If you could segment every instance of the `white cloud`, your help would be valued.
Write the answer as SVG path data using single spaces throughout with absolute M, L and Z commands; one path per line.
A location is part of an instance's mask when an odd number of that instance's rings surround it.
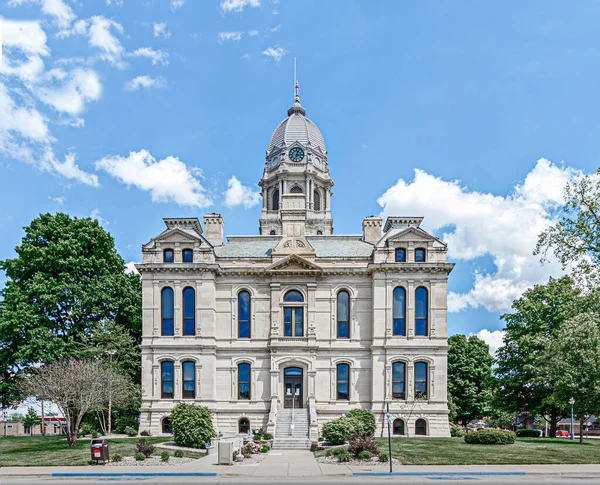
M 138 48 L 138 49 L 127 55 L 134 57 L 143 57 L 151 59 L 153 65 L 161 64 L 164 65 L 169 65 L 168 54 L 161 50 L 155 50 L 149 47 Z
M 171 10 L 174 11 L 175 11 L 180 8 L 184 5 L 184 0 L 170 0 Z
M 56 203 L 61 206 L 66 202 L 67 198 L 63 196 L 51 197 L 53 196 L 48 196 L 48 199 Z
M 41 9 L 44 14 L 53 17 L 57 25 L 61 28 L 67 28 L 76 17 L 70 6 L 62 0 L 9 0 L 8 4 L 11 6 L 16 6 L 27 3 L 36 3 L 41 5 Z
M 466 261 L 485 256 L 491 256 L 496 268 L 494 272 L 474 271 L 474 287 L 465 294 L 449 293 L 448 303 L 450 311 L 458 311 L 468 308 L 483 307 L 491 311 L 501 311 L 509 308 L 514 298 L 519 297 L 525 289 L 535 284 L 547 281 L 548 276 L 562 274 L 561 265 L 554 261 L 541 265 L 538 257 L 532 255 L 539 233 L 555 221 L 554 211 L 562 202 L 562 190 L 567 182 L 580 174 L 569 167 L 560 167 L 545 159 L 540 159 L 522 184 L 515 186 L 511 194 L 500 196 L 468 190 L 457 181 L 445 181 L 420 170 L 415 170 L 415 179 L 409 183 L 401 179 L 377 200 L 383 208 L 383 215 L 419 214 L 425 216 L 423 227 L 431 231 L 450 227 L 442 236 L 442 240 L 447 243 L 450 259 Z
M 280 24 L 276 26 L 272 28 L 271 27 L 271 32 L 276 32 L 280 30 L 281 28 L 281 24 Z
M 124 1 L 125 0 L 106 0 L 106 4 L 109 6 L 116 5 L 114 6 L 119 6 L 123 5 Z
M 243 59 L 249 60 L 250 59 L 250 55 L 248 53 L 244 53 L 241 57 Z
M 225 193 L 225 205 L 231 208 L 242 204 L 247 209 L 252 207 L 260 203 L 260 192 L 253 191 L 250 187 L 244 186 L 241 183 L 234 175 L 228 180 L 228 187 Z
M 154 23 L 153 26 L 153 33 L 154 37 L 159 37 L 161 36 L 165 38 L 169 38 L 171 35 L 171 31 L 170 33 L 167 29 L 167 22 L 163 22 L 159 23 Z
M 283 57 L 288 53 L 285 49 L 278 46 L 274 46 L 276 47 L 270 47 L 265 50 L 261 51 L 260 54 L 266 56 L 270 57 L 276 62 L 280 62 Z
M 203 208 L 211 205 L 212 201 L 208 197 L 204 188 L 195 176 L 201 174 L 200 169 L 188 166 L 176 157 L 170 156 L 158 161 L 145 149 L 135 152 L 131 151 L 127 157 L 117 156 L 108 156 L 103 158 L 95 163 L 96 169 L 105 171 L 122 182 L 129 186 L 135 186 L 143 190 L 150 191 L 153 202 L 174 202 L 179 205 Z
M 50 163 L 56 172 L 68 179 L 76 180 L 87 185 L 97 187 L 99 186 L 98 177 L 94 174 L 90 174 L 80 169 L 78 165 L 75 162 L 75 154 L 66 154 L 64 162 L 60 162 L 54 158 L 50 160 Z
M 44 71 L 44 62 L 42 57 L 49 55 L 50 51 L 46 43 L 47 37 L 39 22 L 23 21 L 13 21 L 3 20 L 2 42 L 4 49 L 2 61 L 0 64 L 0 73 L 11 76 L 16 76 L 24 82 L 32 83 L 37 81 L 39 77 Z M 19 50 L 22 55 L 15 55 Z
M 248 35 L 251 36 L 259 36 L 259 30 L 253 29 L 255 30 L 252 30 L 248 31 Z
M 143 75 L 139 75 L 125 83 L 124 89 L 128 91 L 137 91 L 141 89 L 161 88 L 166 87 L 167 84 L 165 79 L 161 77 L 152 78 L 151 76 Z
M 495 357 L 498 349 L 503 346 L 503 341 L 505 333 L 506 332 L 497 330 L 495 331 L 490 331 L 486 329 L 483 329 L 476 333 L 477 334 L 470 333 L 469 336 L 475 335 L 489 345 L 489 351 L 491 356 Z
M 226 41 L 237 41 L 241 40 L 242 36 L 242 32 L 219 32 L 218 35 L 219 43 L 222 44 Z
M 252 8 L 260 7 L 260 0 L 222 0 L 220 5 L 223 12 L 229 12 L 233 11 L 236 12 L 240 12 L 244 10 L 248 6 Z
M 132 261 L 129 262 L 125 264 L 125 273 L 130 274 L 140 274 L 135 266 L 136 263 Z
M 46 118 L 37 110 L 33 107 L 29 106 L 18 106 L 9 93 L 8 89 L 4 84 L 0 83 L 0 148 L 4 148 L 5 151 L 12 151 L 17 149 L 19 145 L 19 140 L 15 139 L 15 136 L 21 137 L 31 141 L 46 144 L 50 144 L 53 140 L 50 134 Z
M 110 225 L 110 222 L 100 216 L 101 212 L 97 209 L 93 209 L 90 215 L 90 218 L 93 219 L 97 220 L 99 224 L 103 226 L 107 226 Z
M 67 113 L 71 115 L 78 115 L 84 110 L 86 102 L 95 101 L 99 99 L 102 91 L 102 87 L 98 76 L 93 70 L 77 68 L 72 71 L 67 73 L 61 69 L 54 69 L 48 72 L 45 77 L 48 83 L 37 88 L 38 97 L 47 104 L 53 107 L 58 111 Z M 61 85 L 54 88 L 51 83 L 56 80 L 65 82 Z

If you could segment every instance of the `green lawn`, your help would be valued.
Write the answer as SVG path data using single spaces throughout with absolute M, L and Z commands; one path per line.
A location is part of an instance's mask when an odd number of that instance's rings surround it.
M 466 444 L 462 438 L 392 438 L 392 455 L 404 465 L 467 465 L 490 464 L 600 464 L 600 439 L 585 439 L 581 446 L 578 441 L 571 441 L 566 438 L 551 439 L 547 438 L 519 438 L 513 445 L 478 445 Z M 380 437 L 377 441 L 381 451 L 388 451 L 388 440 Z
M 79 439 L 75 448 L 69 448 L 66 440 L 62 437 L 12 437 L 0 438 L 0 467 L 9 466 L 60 466 L 87 465 L 90 458 L 90 440 Z M 137 439 L 127 438 L 109 440 L 109 455 L 119 454 L 124 457 L 133 455 Z M 168 437 L 151 437 L 146 439 L 151 443 L 158 443 L 173 440 Z M 205 454 L 184 452 L 184 456 L 197 459 Z M 154 454 L 159 454 L 165 450 L 158 449 Z M 169 449 L 169 455 L 174 453 Z

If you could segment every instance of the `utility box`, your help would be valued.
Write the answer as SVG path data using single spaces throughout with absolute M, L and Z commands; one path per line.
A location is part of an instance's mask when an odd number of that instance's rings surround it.
M 97 465 L 100 460 L 104 464 L 109 461 L 109 454 L 108 439 L 104 438 L 97 439 L 92 439 L 90 443 L 91 459 L 96 462 Z
M 233 458 L 233 441 L 224 441 L 222 440 L 218 442 L 218 465 L 231 465 Z

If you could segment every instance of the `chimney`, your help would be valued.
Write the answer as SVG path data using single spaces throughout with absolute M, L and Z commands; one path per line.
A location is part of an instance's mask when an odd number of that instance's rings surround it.
M 381 239 L 382 235 L 382 218 L 378 216 L 369 216 L 364 218 L 362 226 L 363 230 L 363 240 L 368 243 L 375 244 Z
M 204 215 L 204 237 L 209 241 L 211 245 L 216 246 L 220 246 L 223 244 L 224 226 L 224 222 L 222 216 L 218 214 L 213 213 Z

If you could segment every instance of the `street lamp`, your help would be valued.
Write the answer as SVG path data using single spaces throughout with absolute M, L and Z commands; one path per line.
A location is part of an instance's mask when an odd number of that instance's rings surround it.
M 574 397 L 570 398 L 569 402 L 571 405 L 571 416 L 570 435 L 570 440 L 574 440 L 574 407 L 573 407 L 575 402 Z
M 109 392 L 108 415 L 108 435 L 110 435 L 112 430 L 112 378 L 111 378 L 109 386 Z M 116 352 L 114 351 L 109 351 L 108 353 L 110 360 L 110 365 L 112 371 L 112 366 L 113 356 L 114 356 Z

